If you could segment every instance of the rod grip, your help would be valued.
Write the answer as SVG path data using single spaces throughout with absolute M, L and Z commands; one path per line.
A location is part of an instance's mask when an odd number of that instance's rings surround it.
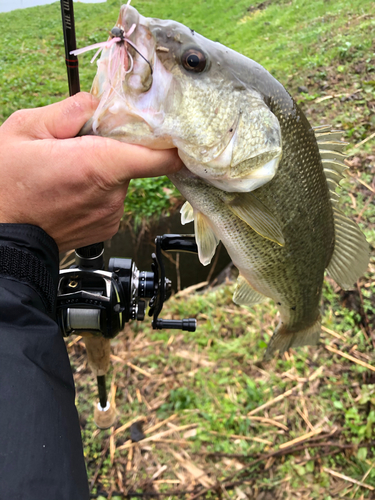
M 83 338 L 86 347 L 89 365 L 95 376 L 98 377 L 106 375 L 110 365 L 110 340 L 103 337 L 88 336 Z

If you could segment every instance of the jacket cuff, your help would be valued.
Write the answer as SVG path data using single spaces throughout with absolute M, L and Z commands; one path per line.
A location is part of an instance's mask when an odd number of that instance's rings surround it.
M 59 259 L 58 248 L 54 240 L 41 228 L 30 224 L 6 224 L 0 223 L 0 276 L 22 282 L 32 287 L 38 294 L 42 300 L 45 307 L 49 314 L 55 315 L 56 303 L 56 294 L 58 282 L 59 270 Z

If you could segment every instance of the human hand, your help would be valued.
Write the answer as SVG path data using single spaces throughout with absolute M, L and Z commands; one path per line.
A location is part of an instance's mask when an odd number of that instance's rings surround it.
M 75 96 L 43 108 L 17 111 L 0 127 L 0 223 L 27 223 L 39 226 L 55 239 L 60 251 L 84 246 L 111 238 L 117 232 L 123 212 L 123 204 L 130 179 L 140 177 L 152 177 L 168 174 L 176 171 L 183 166 L 175 150 L 152 150 L 139 146 L 125 144 L 114 140 L 93 136 L 75 137 L 85 123 L 93 114 L 98 104 L 97 100 L 87 93 L 80 93 Z

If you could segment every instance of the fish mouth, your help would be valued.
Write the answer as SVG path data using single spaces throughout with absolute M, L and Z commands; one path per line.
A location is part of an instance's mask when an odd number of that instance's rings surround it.
M 126 55 L 124 60 L 126 75 L 125 82 L 126 90 L 136 94 L 145 93 L 152 87 L 155 61 L 155 52 L 156 44 L 148 28 L 149 20 L 143 16 L 133 7 L 129 5 L 123 5 L 120 10 L 120 13 L 117 25 L 124 33 L 124 43 Z
M 96 97 L 100 98 L 100 103 L 92 118 L 87 122 L 82 130 L 81 135 L 89 134 L 100 135 L 116 139 L 125 142 L 139 144 L 153 148 L 162 149 L 173 147 L 170 139 L 158 137 L 157 131 L 163 123 L 165 115 L 165 106 L 168 101 L 173 77 L 164 67 L 157 55 L 157 47 L 155 38 L 150 29 L 149 25 L 152 20 L 141 15 L 136 9 L 129 5 L 123 5 L 120 10 L 120 14 L 116 24 L 111 33 L 113 44 L 109 39 L 108 48 L 104 49 L 98 64 L 98 70 L 91 91 Z

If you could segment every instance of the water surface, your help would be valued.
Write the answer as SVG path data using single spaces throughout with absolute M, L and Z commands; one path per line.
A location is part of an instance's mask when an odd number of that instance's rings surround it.
M 36 6 L 50 4 L 55 2 L 57 0 L 0 0 L 0 12 L 7 12 L 18 9 L 22 9 Z M 75 1 L 79 1 L 82 3 L 101 3 L 107 0 L 73 0 Z

